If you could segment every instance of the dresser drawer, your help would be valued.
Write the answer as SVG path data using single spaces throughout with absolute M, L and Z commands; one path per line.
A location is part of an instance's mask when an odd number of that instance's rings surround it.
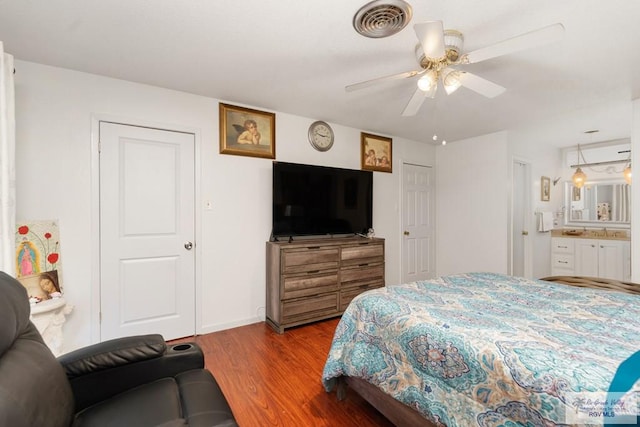
M 341 286 L 344 287 L 355 286 L 359 284 L 370 283 L 381 280 L 384 285 L 384 264 L 375 264 L 371 265 L 367 264 L 365 266 L 361 266 L 342 269 L 341 272 Z
M 289 299 L 307 296 L 333 291 L 337 291 L 339 286 L 338 281 L 338 274 L 337 272 L 330 274 L 320 274 L 300 276 L 286 277 L 283 278 L 283 290 L 282 299 Z
M 380 282 L 375 282 L 377 283 L 366 284 L 346 289 L 340 292 L 340 311 L 344 311 L 352 300 L 357 296 L 364 292 L 372 289 L 376 289 L 384 286 L 384 283 Z
M 366 242 L 358 245 L 343 247 L 341 253 L 341 265 L 343 266 L 359 265 L 374 262 L 381 262 L 384 258 L 384 248 L 383 244 Z
M 338 303 L 339 295 L 337 291 L 331 293 L 305 298 L 283 302 L 283 323 L 287 323 L 296 322 L 305 319 L 316 318 L 320 316 L 327 315 L 338 312 Z
M 568 238 L 552 238 L 552 248 L 551 246 L 552 253 L 560 253 L 573 254 L 575 246 L 575 240 Z
M 288 274 L 310 272 L 319 272 L 324 271 L 337 270 L 339 265 L 339 248 L 335 247 L 320 249 L 313 247 L 291 250 L 284 250 L 282 256 L 282 274 Z

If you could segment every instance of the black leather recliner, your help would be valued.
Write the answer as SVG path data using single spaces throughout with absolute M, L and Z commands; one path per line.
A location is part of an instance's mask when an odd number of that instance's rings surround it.
M 193 343 L 168 346 L 160 335 L 135 336 L 103 342 L 68 353 L 56 359 L 29 318 L 30 309 L 26 290 L 19 282 L 4 272 L 0 272 L 0 426 L 22 427 L 99 426 L 135 427 L 154 426 L 170 427 L 187 426 L 237 426 L 229 405 L 212 375 L 204 367 L 204 357 L 199 347 Z

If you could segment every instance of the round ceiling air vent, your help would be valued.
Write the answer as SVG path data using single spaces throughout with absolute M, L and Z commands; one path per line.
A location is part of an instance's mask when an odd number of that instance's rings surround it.
M 410 5 L 402 0 L 375 0 L 361 7 L 353 18 L 353 26 L 358 33 L 364 36 L 372 38 L 381 38 L 390 36 L 402 30 L 410 21 L 412 17 L 412 9 Z

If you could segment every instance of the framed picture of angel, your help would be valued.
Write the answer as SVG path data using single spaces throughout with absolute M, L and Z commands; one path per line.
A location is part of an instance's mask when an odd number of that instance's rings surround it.
M 247 108 L 220 103 L 219 108 L 220 130 L 220 154 L 228 154 L 275 159 L 275 114 Z
M 374 135 L 363 132 L 361 132 L 361 166 L 362 170 L 368 170 L 392 173 L 392 140 L 391 138 Z

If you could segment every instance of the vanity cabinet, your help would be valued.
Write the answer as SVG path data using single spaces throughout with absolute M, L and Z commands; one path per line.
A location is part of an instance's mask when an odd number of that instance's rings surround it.
M 630 277 L 626 272 L 629 268 L 629 242 L 610 240 L 580 239 L 576 239 L 575 245 L 576 269 L 576 275 L 583 276 L 597 277 L 625 281 L 629 281 Z
M 354 297 L 367 290 L 384 286 L 384 238 L 367 239 L 357 238 L 337 238 L 313 239 L 288 242 L 267 242 L 266 249 L 267 282 L 266 291 L 266 322 L 280 334 L 287 328 L 341 315 Z
M 552 275 L 569 275 L 604 278 L 630 282 L 631 271 L 630 266 L 630 242 L 626 240 L 600 239 L 557 237 L 552 237 Z

